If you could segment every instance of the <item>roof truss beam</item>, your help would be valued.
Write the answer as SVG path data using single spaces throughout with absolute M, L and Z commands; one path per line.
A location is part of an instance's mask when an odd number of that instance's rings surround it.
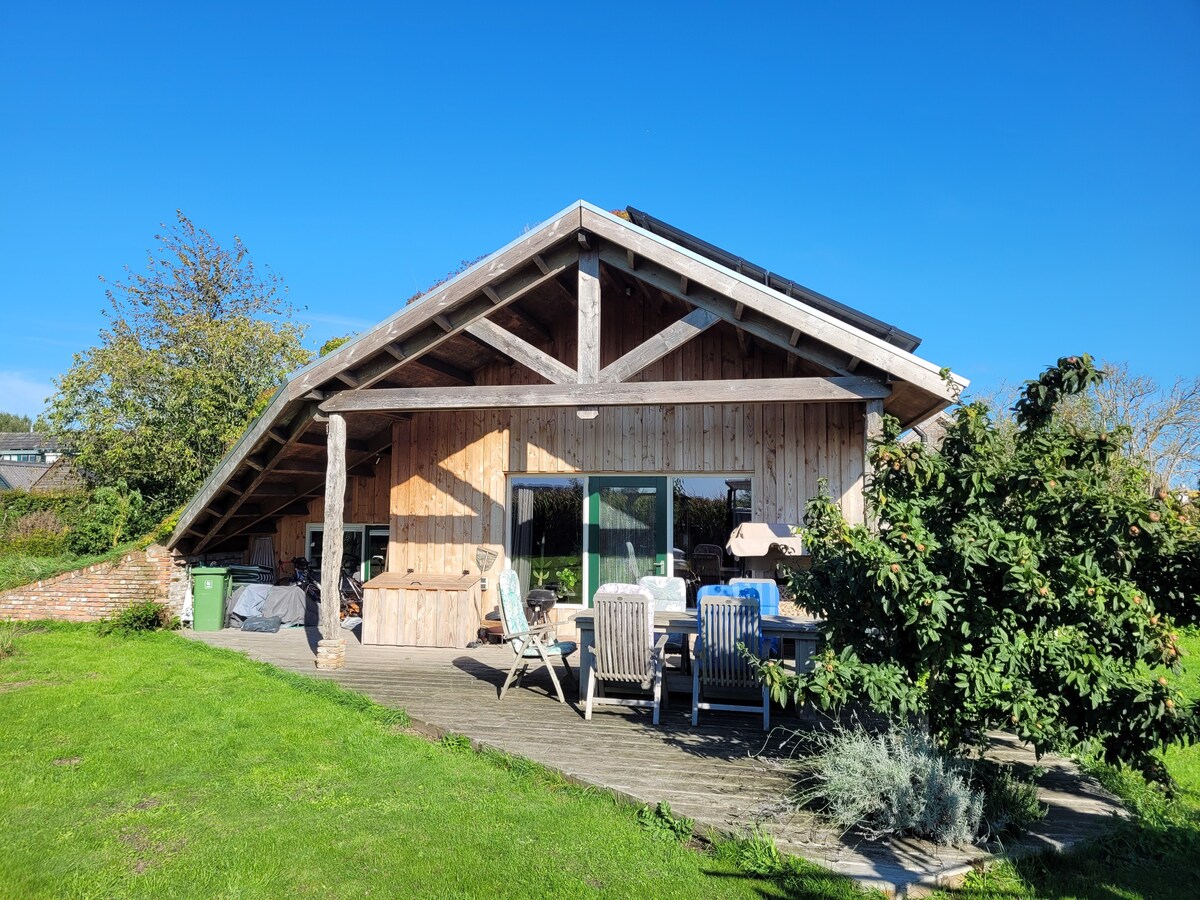
M 366 362 L 352 373 L 359 383 L 356 387 L 368 388 L 391 375 L 402 366 L 412 362 L 464 330 L 466 326 L 489 315 L 496 309 L 508 306 L 573 266 L 578 256 L 577 249 L 568 242 L 546 253 L 543 259 L 550 269 L 545 274 L 535 267 L 528 267 L 518 271 L 506 279 L 485 284 L 491 290 L 486 293 L 481 289 L 451 309 L 447 309 L 415 333 L 399 340 L 393 340 L 381 345 L 387 355 Z
M 599 252 L 604 263 L 646 283 L 682 301 L 709 312 L 769 344 L 804 358 L 841 376 L 847 377 L 853 374 L 846 368 L 847 356 L 835 352 L 791 342 L 793 329 L 781 326 L 769 319 L 752 314 L 752 310 L 744 305 L 739 319 L 737 302 L 693 282 L 686 295 L 680 291 L 678 276 L 665 266 L 646 259 L 640 260 L 636 271 L 629 269 L 626 254 L 617 247 L 605 244 Z
M 875 379 L 864 377 L 803 377 L 790 378 L 711 380 L 687 382 L 643 382 L 481 386 L 470 388 L 408 388 L 349 391 L 334 395 L 321 406 L 326 413 L 369 413 L 398 410 L 411 411 L 504 408 L 609 406 L 683 405 L 761 402 L 855 402 L 888 397 L 892 388 Z
M 658 360 L 668 355 L 708 329 L 720 319 L 715 313 L 704 309 L 694 309 L 682 318 L 661 331 L 601 370 L 598 380 L 608 382 L 624 382 Z
M 467 326 L 466 331 L 474 337 L 485 342 L 491 347 L 540 375 L 548 381 L 555 384 L 565 384 L 577 382 L 577 372 L 573 369 L 504 328 L 487 319 L 481 319 Z

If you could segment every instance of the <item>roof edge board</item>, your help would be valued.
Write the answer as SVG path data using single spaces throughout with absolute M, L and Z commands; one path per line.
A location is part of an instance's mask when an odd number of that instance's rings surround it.
M 289 376 L 288 385 L 322 370 L 333 372 L 362 360 L 378 351 L 376 347 L 366 347 L 371 338 L 396 326 L 405 324 L 405 319 L 419 320 L 432 317 L 431 309 L 447 294 L 495 264 L 498 259 L 561 222 L 580 212 L 583 200 L 574 202 L 459 273 L 438 285 L 414 302 L 403 306 L 386 318 L 325 357 L 315 360 Z M 578 220 L 573 227 L 578 227 Z

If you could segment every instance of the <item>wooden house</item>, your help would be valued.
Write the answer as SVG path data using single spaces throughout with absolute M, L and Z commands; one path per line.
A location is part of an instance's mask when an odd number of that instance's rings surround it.
M 850 518 L 862 520 L 864 452 L 885 411 L 911 426 L 951 404 L 967 382 L 914 355 L 918 339 L 632 209 L 612 214 L 580 200 L 294 376 L 217 468 L 182 515 L 170 543 L 192 557 L 249 550 L 254 538 L 269 536 L 280 559 L 351 556 L 367 577 L 480 578 L 478 560 L 496 555 L 490 586 L 478 585 L 469 618 L 495 606 L 494 578 L 505 564 L 516 567 L 526 588 L 553 581 L 569 603 L 586 605 L 599 582 L 689 567 L 699 545 L 721 545 L 737 521 L 798 523 L 823 478 Z M 436 642 L 457 626 L 438 624 L 413 641 Z

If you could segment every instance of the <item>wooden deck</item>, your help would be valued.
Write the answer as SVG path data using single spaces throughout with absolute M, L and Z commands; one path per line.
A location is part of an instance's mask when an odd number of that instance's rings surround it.
M 773 834 L 782 849 L 891 892 L 903 894 L 912 887 L 952 878 L 988 854 L 977 848 L 941 848 L 916 840 L 859 844 L 822 829 L 808 815 L 775 816 L 773 806 L 791 787 L 791 780 L 778 764 L 788 755 L 784 731 L 804 724 L 793 715 L 771 716 L 778 729 L 767 735 L 761 729 L 761 719 L 749 715 L 702 713 L 698 727 L 691 727 L 688 695 L 674 694 L 658 728 L 651 725 L 650 710 L 600 706 L 586 723 L 572 689 L 564 685 L 570 703 L 558 704 L 544 670 L 531 672 L 522 688 L 511 688 L 502 702 L 496 696 L 512 658 L 509 649 L 495 646 L 458 650 L 364 646 L 349 633 L 345 669 L 319 672 L 315 667 L 316 629 L 285 629 L 274 635 L 229 630 L 187 635 L 299 673 L 332 679 L 379 702 L 407 710 L 418 730 L 434 738 L 446 733 L 464 734 L 479 744 L 520 755 L 557 769 L 578 782 L 607 789 L 638 803 L 669 802 L 675 812 L 722 831 L 735 831 L 760 825 Z M 1044 758 L 1043 798 L 1052 811 L 1026 846 L 1062 848 L 1102 828 L 1120 805 L 1061 759 Z M 1030 752 L 1000 739 L 996 755 L 1032 759 Z

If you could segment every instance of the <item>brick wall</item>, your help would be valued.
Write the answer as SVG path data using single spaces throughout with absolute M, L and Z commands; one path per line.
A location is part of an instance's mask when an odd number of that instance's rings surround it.
M 37 619 L 59 619 L 69 621 L 94 621 L 113 614 L 136 602 L 151 600 L 167 603 L 177 614 L 181 613 L 190 591 L 188 580 L 188 560 L 159 545 L 151 545 L 145 549 L 128 553 L 116 561 L 87 567 L 0 593 L 0 619 L 32 620 Z

